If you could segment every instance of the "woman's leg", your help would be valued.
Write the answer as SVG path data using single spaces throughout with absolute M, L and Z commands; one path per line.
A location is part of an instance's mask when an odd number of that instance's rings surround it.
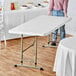
M 58 29 L 54 31 L 53 34 L 53 40 L 51 45 L 56 45 L 57 36 L 58 30 Z M 52 11 L 52 16 L 57 16 L 57 11 L 55 10 Z
M 64 16 L 64 14 L 63 10 L 53 10 L 52 12 L 52 16 Z M 53 37 L 53 41 L 51 45 L 56 45 L 57 36 L 58 30 L 58 29 L 54 32 Z M 60 28 L 61 32 L 60 30 L 61 35 L 61 39 L 65 38 L 65 25 L 64 25 Z
M 61 40 L 65 38 L 65 25 L 64 25 L 60 28 Z
M 65 25 L 61 26 L 63 27 L 60 27 L 60 31 L 61 39 L 64 39 L 65 37 Z M 58 16 L 62 16 L 63 18 L 64 14 L 62 10 L 61 9 L 58 13 Z
M 53 42 L 56 42 L 57 39 L 58 29 L 54 31 L 53 34 Z

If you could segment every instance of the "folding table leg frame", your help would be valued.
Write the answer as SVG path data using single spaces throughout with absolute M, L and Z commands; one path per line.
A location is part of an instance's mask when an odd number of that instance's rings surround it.
M 4 39 L 5 49 L 7 44 L 6 42 L 5 31 L 3 29 L 4 37 Z M 0 37 L 0 50 L 1 48 L 1 36 Z M 0 34 L 1 35 L 1 32 Z
M 22 66 L 32 68 L 36 68 L 42 70 L 44 69 L 40 67 L 37 67 L 37 36 L 35 36 L 35 60 L 34 61 L 30 60 L 23 60 L 23 52 L 29 48 L 34 45 L 34 43 L 24 50 L 23 49 L 23 33 L 21 36 L 21 64 L 16 64 L 15 67 L 20 66 Z M 25 65 L 24 66 L 23 61 L 24 61 L 28 62 L 26 61 L 30 62 L 34 62 L 35 65 L 33 66 L 29 65 Z
M 53 46 L 49 43 L 53 41 L 50 41 L 50 37 L 49 36 L 51 35 L 48 35 L 48 44 L 46 45 L 42 45 L 42 47 L 56 47 L 58 46 Z M 60 42 L 55 42 L 58 43 Z
M 0 41 L 0 50 L 1 48 L 1 39 Z

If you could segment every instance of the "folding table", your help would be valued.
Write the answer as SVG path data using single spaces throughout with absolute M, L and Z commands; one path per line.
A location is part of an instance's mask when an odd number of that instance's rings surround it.
M 18 34 L 22 35 L 21 36 L 21 64 L 16 64 L 15 67 L 19 66 L 23 66 L 28 67 L 37 68 L 41 70 L 43 70 L 43 68 L 39 67 L 37 67 L 37 36 L 45 36 L 51 34 L 51 32 L 52 32 L 59 28 L 72 19 L 69 17 L 61 17 L 49 16 L 43 15 L 41 16 L 40 16 L 29 21 L 18 26 L 14 28 L 9 30 L 9 33 Z M 24 50 L 23 49 L 23 35 L 35 36 L 35 58 L 34 62 L 35 66 L 25 65 L 23 63 L 24 59 L 23 61 L 23 52 L 29 48 L 34 45 L 34 43 L 28 47 Z M 27 61 L 32 61 L 30 60 L 24 60 Z

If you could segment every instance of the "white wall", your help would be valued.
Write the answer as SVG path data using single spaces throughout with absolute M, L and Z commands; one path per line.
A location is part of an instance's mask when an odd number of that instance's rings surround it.
M 76 34 L 76 0 L 69 0 L 68 9 L 68 16 L 72 17 L 72 20 L 68 23 L 66 27 L 67 29 L 66 28 L 67 32 L 67 33 L 74 34 Z

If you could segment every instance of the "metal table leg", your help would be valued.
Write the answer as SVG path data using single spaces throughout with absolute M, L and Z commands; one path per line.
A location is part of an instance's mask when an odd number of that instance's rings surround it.
M 50 42 L 50 35 L 48 35 L 48 45 Z
M 0 50 L 1 48 L 1 32 L 0 34 Z
M 0 41 L 0 50 L 1 48 L 1 39 Z
M 48 35 L 48 44 L 46 45 L 42 45 L 42 47 L 56 47 L 58 46 L 53 46 L 49 43 L 53 41 L 50 41 L 50 35 Z M 58 43 L 60 42 L 55 42 Z
M 21 35 L 21 65 L 23 65 L 23 35 Z
M 21 64 L 16 64 L 15 67 L 20 66 L 22 66 L 32 68 L 36 68 L 42 70 L 44 69 L 40 67 L 37 67 L 37 36 L 35 36 L 35 60 L 34 61 L 30 60 L 23 60 L 23 51 L 24 53 L 23 46 L 23 35 L 21 35 Z M 28 65 L 24 65 L 23 62 L 24 61 L 28 62 L 26 61 L 30 62 L 34 62 L 35 66 Z M 26 51 L 28 49 L 27 47 Z M 31 46 L 30 45 L 30 47 L 31 47 Z

